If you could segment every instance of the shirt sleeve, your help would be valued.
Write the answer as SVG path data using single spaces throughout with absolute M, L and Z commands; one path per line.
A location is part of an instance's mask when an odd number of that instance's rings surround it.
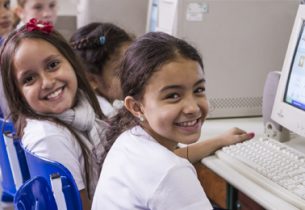
M 190 167 L 182 166 L 176 166 L 178 167 L 171 168 L 162 180 L 157 188 L 148 205 L 149 205 L 150 209 L 156 210 L 159 209 L 169 210 L 173 209 L 178 210 L 194 210 L 203 209 L 207 210 L 209 209 L 213 209 L 198 179 L 194 171 Z
M 71 173 L 79 190 L 85 189 L 85 175 L 81 172 L 85 171 L 84 165 L 84 161 L 80 146 L 79 145 L 73 135 L 69 131 L 63 132 L 59 132 L 56 134 L 51 131 L 49 135 L 44 135 L 40 138 L 36 138 L 39 134 L 31 132 L 27 135 L 23 136 L 22 141 L 24 147 L 30 151 L 38 156 L 43 157 L 50 160 L 58 162 L 66 167 Z

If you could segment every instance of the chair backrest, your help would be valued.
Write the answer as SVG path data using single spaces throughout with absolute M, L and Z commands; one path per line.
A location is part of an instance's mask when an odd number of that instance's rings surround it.
M 0 118 L 0 164 L 2 175 L 2 190 L 1 201 L 8 202 L 12 202 L 15 194 L 17 190 L 24 182 L 30 178 L 30 177 L 24 152 L 20 145 L 20 141 L 14 138 L 15 131 L 12 122 L 6 121 L 2 118 Z
M 46 179 L 43 177 L 39 176 L 31 179 L 24 183 L 18 190 L 14 198 L 14 202 L 15 208 L 17 210 L 56 210 L 58 209 L 53 194 L 52 190 Z
M 68 169 L 61 164 L 57 162 L 45 159 L 36 155 L 25 149 L 24 149 L 31 177 L 41 176 L 46 179 L 50 186 L 52 186 L 52 179 L 49 178 L 54 175 L 59 175 L 61 179 L 62 187 L 62 191 L 64 195 L 67 210 L 82 210 L 82 204 L 79 192 L 73 177 Z

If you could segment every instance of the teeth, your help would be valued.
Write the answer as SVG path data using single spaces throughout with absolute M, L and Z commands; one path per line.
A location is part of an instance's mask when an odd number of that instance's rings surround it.
M 197 120 L 192 121 L 188 122 L 179 123 L 180 126 L 189 127 L 194 126 L 197 122 Z
M 51 99 L 57 97 L 62 91 L 62 89 L 58 89 L 58 90 L 52 93 L 47 96 L 47 99 Z

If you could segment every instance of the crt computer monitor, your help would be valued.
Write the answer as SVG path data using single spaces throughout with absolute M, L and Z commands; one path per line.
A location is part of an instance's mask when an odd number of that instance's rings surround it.
M 296 16 L 284 62 L 278 87 L 275 99 L 271 117 L 274 121 L 285 127 L 291 131 L 304 137 L 305 137 L 305 5 L 300 5 Z

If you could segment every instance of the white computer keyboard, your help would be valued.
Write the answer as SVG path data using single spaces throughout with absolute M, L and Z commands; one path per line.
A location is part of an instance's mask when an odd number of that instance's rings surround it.
M 225 147 L 217 151 L 216 152 L 216 156 L 230 165 L 236 170 L 253 181 L 297 207 L 301 209 L 305 209 L 305 155 L 284 144 L 269 138 L 257 138 L 237 144 Z

